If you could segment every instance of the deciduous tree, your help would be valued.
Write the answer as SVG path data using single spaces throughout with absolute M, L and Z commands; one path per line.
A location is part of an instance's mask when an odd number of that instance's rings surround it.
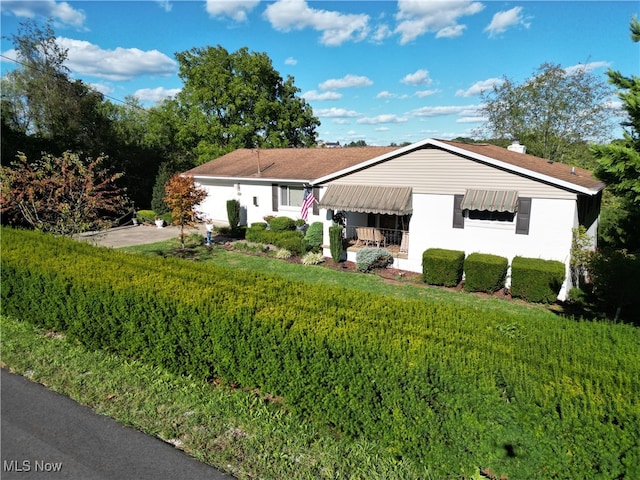
M 304 147 L 315 144 L 316 128 L 319 124 L 310 107 L 298 94 L 300 90 L 294 84 L 294 79 L 289 76 L 285 81 L 273 67 L 271 61 L 266 53 L 249 52 L 246 47 L 232 53 L 220 46 L 215 47 L 197 48 L 175 54 L 179 64 L 179 75 L 185 85 L 176 98 L 177 108 L 172 110 L 181 117 L 177 137 L 181 143 L 196 152 L 199 164 L 238 148 Z
M 195 226 L 202 221 L 196 207 L 207 197 L 207 192 L 203 189 L 195 184 L 192 177 L 175 174 L 169 180 L 165 187 L 166 194 L 164 199 L 171 212 L 173 224 L 180 226 L 180 237 L 182 248 L 185 246 L 184 237 L 184 227 L 189 228 Z
M 121 213 L 126 204 L 126 199 L 116 184 L 116 180 L 122 175 L 109 173 L 102 165 L 105 158 L 88 159 L 84 161 L 76 154 L 65 152 L 61 157 L 45 154 L 39 161 L 29 162 L 25 155 L 20 154 L 16 161 L 7 166 L 0 167 L 0 205 L 3 215 L 7 215 L 11 221 L 18 223 L 25 222 L 33 228 L 58 235 L 71 236 L 92 229 L 101 228 L 111 224 L 106 215 Z
M 591 141 L 603 141 L 611 131 L 611 115 L 606 104 L 611 92 L 610 87 L 589 71 L 586 66 L 568 70 L 554 64 L 546 63 L 539 67 L 532 77 L 519 84 L 505 76 L 501 84 L 482 94 L 483 107 L 479 110 L 487 119 L 482 133 L 488 137 L 517 140 L 527 146 L 527 152 L 550 160 L 568 163 L 576 163 L 577 158 L 571 151 L 577 147 L 583 148 Z

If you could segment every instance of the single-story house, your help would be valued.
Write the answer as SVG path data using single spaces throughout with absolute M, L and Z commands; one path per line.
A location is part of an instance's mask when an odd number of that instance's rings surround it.
M 602 191 L 605 185 L 586 170 L 525 154 L 526 148 L 516 142 L 507 148 L 486 144 L 469 144 L 443 140 L 428 139 L 403 147 L 360 147 L 333 149 L 241 149 L 185 172 L 209 192 L 200 209 L 214 222 L 227 223 L 226 201 L 230 199 L 240 200 L 242 224 L 264 221 L 264 217 L 270 215 L 300 218 L 305 188 L 310 189 L 317 200 L 309 214 L 308 223 L 319 221 L 325 224 L 325 256 L 330 256 L 328 249 L 328 229 L 335 220 L 345 225 L 345 236 L 349 240 L 348 259 L 354 261 L 357 250 L 367 245 L 386 247 L 394 254 L 396 268 L 417 272 L 422 272 L 422 253 L 429 248 L 443 248 L 500 255 L 512 260 L 516 255 L 564 262 L 567 269 L 566 280 L 558 298 L 565 298 L 570 286 L 571 277 L 569 267 L 573 228 L 583 225 L 592 239 L 595 248 Z

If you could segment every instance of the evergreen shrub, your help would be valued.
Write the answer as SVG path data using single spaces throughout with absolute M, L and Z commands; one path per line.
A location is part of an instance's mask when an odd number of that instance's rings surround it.
M 356 253 L 356 269 L 362 273 L 366 273 L 374 269 L 380 268 L 384 268 L 393 263 L 393 257 L 391 252 L 383 248 L 363 248 Z
M 513 297 L 521 298 L 531 302 L 552 303 L 556 301 L 559 292 L 565 278 L 565 266 L 562 262 L 535 258 L 531 258 L 516 256 L 513 260 L 511 266 L 511 293 Z
M 322 245 L 323 241 L 323 222 L 313 222 L 309 227 L 306 232 L 305 237 L 305 241 L 309 250 L 317 251 Z
M 0 236 L 2 282 L 0 288 L 3 313 L 60 332 L 94 350 L 106 350 L 204 381 L 215 378 L 248 389 L 283 397 L 286 411 L 312 426 L 331 427 L 338 435 L 376 445 L 402 462 L 411 462 L 425 471 L 425 478 L 475 478 L 483 467 L 511 479 L 640 478 L 640 412 L 636 395 L 640 388 L 640 331 L 632 326 L 614 322 L 576 321 L 536 309 L 486 307 L 438 297 L 400 298 L 368 291 L 288 280 L 281 276 L 178 259 L 136 255 L 45 234 L 2 228 Z
M 490 254 L 472 253 L 464 260 L 465 283 L 464 287 L 466 291 L 479 291 L 489 293 L 493 293 L 503 288 L 508 267 L 508 262 L 507 258 Z
M 329 229 L 330 245 L 330 249 L 332 258 L 335 264 L 341 261 L 344 253 L 343 232 L 343 227 L 340 225 L 332 225 Z
M 465 256 L 465 252 L 461 251 L 436 248 L 426 249 L 423 254 L 422 263 L 423 271 L 422 276 L 422 280 L 426 283 L 433 285 L 443 285 L 449 287 L 453 287 L 458 285 L 462 279 L 464 262 Z
M 140 223 L 151 224 L 153 224 L 158 216 L 153 210 L 138 210 L 136 213 L 137 218 Z
M 245 239 L 250 242 L 268 244 L 289 250 L 293 254 L 300 255 L 306 252 L 306 244 L 302 233 L 295 230 L 276 231 L 264 229 L 263 225 L 259 224 L 255 228 L 253 223 L 252 226 L 245 231 Z
M 284 216 L 273 217 L 269 222 L 269 226 L 271 231 L 275 232 L 292 231 L 296 229 L 295 221 L 291 218 Z

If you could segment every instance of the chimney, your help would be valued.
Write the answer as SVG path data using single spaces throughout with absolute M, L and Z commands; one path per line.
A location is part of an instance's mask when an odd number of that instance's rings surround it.
M 512 144 L 507 147 L 508 150 L 513 152 L 522 153 L 522 154 L 526 153 L 526 146 L 520 144 L 519 141 L 516 140 L 512 142 Z

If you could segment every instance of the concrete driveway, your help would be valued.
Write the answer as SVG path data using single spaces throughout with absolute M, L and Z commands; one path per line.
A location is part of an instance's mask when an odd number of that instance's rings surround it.
M 138 225 L 136 226 L 126 226 L 114 228 L 105 231 L 95 232 L 88 232 L 80 235 L 79 239 L 101 246 L 117 248 L 121 247 L 153 243 L 167 240 L 173 238 L 178 238 L 180 233 L 180 227 L 174 226 L 168 226 L 161 228 L 149 225 Z M 207 230 L 203 224 L 194 229 L 185 229 L 185 234 L 198 233 L 205 235 Z

